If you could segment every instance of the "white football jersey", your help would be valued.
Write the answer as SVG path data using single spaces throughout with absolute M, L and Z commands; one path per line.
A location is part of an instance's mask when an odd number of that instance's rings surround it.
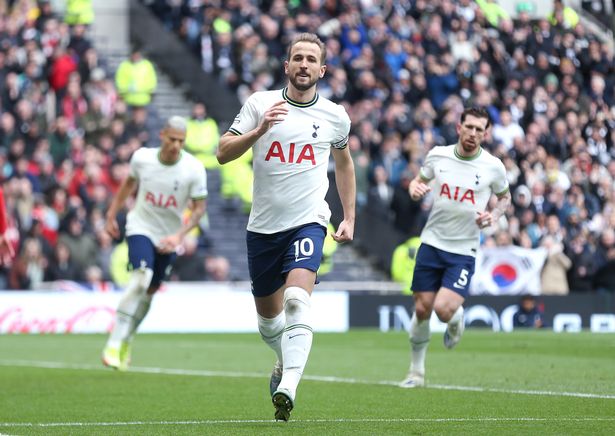
M 448 252 L 464 255 L 476 256 L 479 244 L 480 230 L 475 221 L 479 212 L 484 212 L 492 194 L 501 195 L 507 192 L 509 188 L 504 165 L 500 160 L 481 148 L 477 156 L 470 158 L 464 158 L 457 153 L 455 144 L 447 146 L 438 146 L 429 151 L 420 173 L 421 178 L 425 181 L 433 181 L 431 185 L 434 202 L 430 215 L 421 235 L 422 242 Z
M 327 170 L 331 147 L 342 149 L 346 147 L 350 128 L 350 120 L 344 108 L 318 95 L 309 103 L 294 102 L 286 95 L 286 88 L 281 90 L 257 92 L 250 96 L 235 119 L 229 131 L 237 135 L 249 132 L 258 126 L 265 111 L 278 101 L 286 100 L 289 111 L 284 120 L 270 128 L 253 146 L 253 164 L 254 170 L 253 203 L 247 227 L 249 231 L 267 234 L 275 233 L 313 222 L 327 226 L 331 214 L 325 198 L 328 188 Z
M 181 152 L 180 158 L 174 165 L 167 165 L 159 161 L 160 148 L 140 148 L 132 156 L 130 162 L 130 176 L 138 181 L 138 189 L 135 207 L 127 214 L 126 235 L 143 235 L 149 237 L 156 246 L 163 237 L 173 234 L 181 229 L 183 213 L 190 199 L 202 199 L 207 196 L 206 173 L 204 167 L 195 157 L 184 151 Z

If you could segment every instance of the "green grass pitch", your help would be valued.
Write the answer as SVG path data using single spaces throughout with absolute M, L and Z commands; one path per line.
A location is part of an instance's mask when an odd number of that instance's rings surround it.
M 467 434 L 592 434 L 615 434 L 615 334 L 557 334 L 546 331 L 527 331 L 507 334 L 469 328 L 456 350 L 444 350 L 441 334 L 433 334 L 427 358 L 427 388 L 407 390 L 394 386 L 407 374 L 409 351 L 407 334 L 399 332 L 381 333 L 374 330 L 354 330 L 345 334 L 315 334 L 313 347 L 290 422 L 273 422 L 273 409 L 268 392 L 268 378 L 275 356 L 256 334 L 140 335 L 135 339 L 132 370 L 123 374 L 102 367 L 99 356 L 106 337 L 99 335 L 0 335 L 0 435 L 225 435 L 290 434 L 294 435 Z

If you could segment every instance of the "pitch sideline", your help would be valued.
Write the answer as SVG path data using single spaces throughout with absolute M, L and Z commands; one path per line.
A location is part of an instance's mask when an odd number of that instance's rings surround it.
M 565 392 L 534 390 L 522 390 L 482 387 L 430 384 L 423 389 L 453 390 L 471 392 L 481 392 L 528 395 L 586 398 L 615 400 L 615 395 L 574 392 Z M 208 377 L 255 378 L 270 378 L 270 373 L 198 370 L 150 367 L 137 367 L 130 367 L 130 372 L 137 373 Z M 0 361 L 0 366 L 29 367 L 51 369 L 66 369 L 108 371 L 110 370 L 99 365 L 83 364 L 72 364 L 61 362 L 18 360 L 8 360 L 4 359 Z M 374 385 L 386 385 L 397 386 L 398 381 L 374 381 L 330 376 L 304 375 L 303 380 L 334 383 Z

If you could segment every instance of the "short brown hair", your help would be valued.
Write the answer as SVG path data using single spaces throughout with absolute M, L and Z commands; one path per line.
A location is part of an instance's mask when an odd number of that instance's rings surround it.
M 489 114 L 484 108 L 480 107 L 469 107 L 465 108 L 461 115 L 460 119 L 460 123 L 463 124 L 467 115 L 471 115 L 478 118 L 483 118 L 487 119 L 487 123 L 485 127 L 488 128 L 491 124 L 491 119 Z
M 291 51 L 293 46 L 300 42 L 307 42 L 316 44 L 319 46 L 321 53 L 321 64 L 324 65 L 326 60 L 326 48 L 325 44 L 321 41 L 317 35 L 312 33 L 297 33 L 292 39 L 288 47 L 287 60 L 290 60 L 291 55 Z

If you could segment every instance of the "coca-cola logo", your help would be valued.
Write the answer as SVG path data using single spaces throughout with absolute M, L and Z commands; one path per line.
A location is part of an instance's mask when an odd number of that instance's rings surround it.
M 109 306 L 89 306 L 81 309 L 72 314 L 61 316 L 46 315 L 37 317 L 28 314 L 26 310 L 19 306 L 11 307 L 0 313 L 0 333 L 85 333 L 105 331 L 110 331 L 113 325 L 115 310 Z

